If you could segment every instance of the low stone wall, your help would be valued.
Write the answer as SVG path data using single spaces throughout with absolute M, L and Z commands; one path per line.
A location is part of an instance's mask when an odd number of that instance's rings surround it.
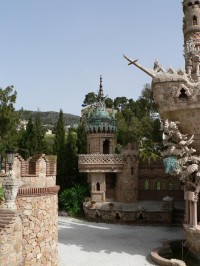
M 185 238 L 187 247 L 188 247 L 193 255 L 199 258 L 200 256 L 200 225 L 198 229 L 192 228 L 190 228 L 188 224 L 184 224 L 183 226 L 185 234 Z
M 21 195 L 17 197 L 17 202 L 18 210 L 21 215 L 22 222 L 23 228 L 23 250 L 24 266 L 33 265 L 49 265 L 54 266 L 58 265 L 57 241 L 58 239 L 58 204 L 57 193 L 51 194 L 37 195 L 36 191 L 36 194 L 32 193 L 32 195 Z
M 100 221 L 104 222 L 128 224 L 128 223 L 147 224 L 171 224 L 173 219 L 173 213 L 171 210 L 167 211 L 145 211 L 139 210 L 135 211 L 127 210 L 115 210 L 113 205 L 112 209 L 108 209 L 92 208 L 89 202 L 88 204 L 84 204 L 84 212 L 87 219 L 91 221 Z
M 175 259 L 167 259 L 159 255 L 161 253 L 167 253 L 167 254 L 171 253 L 171 249 L 168 243 L 165 243 L 162 247 L 154 249 L 151 253 L 151 257 L 154 262 L 158 265 L 163 266 L 186 266 L 185 262 L 181 260 Z
M 25 265 L 23 264 L 22 251 L 22 223 L 20 217 L 16 213 L 16 217 L 15 214 L 8 222 L 9 218 L 9 214 L 1 213 L 1 210 L 0 213 L 0 221 L 2 216 L 6 222 L 5 228 L 1 228 L 0 233 L 0 265 L 5 266 L 9 266 L 14 265 L 18 266 Z

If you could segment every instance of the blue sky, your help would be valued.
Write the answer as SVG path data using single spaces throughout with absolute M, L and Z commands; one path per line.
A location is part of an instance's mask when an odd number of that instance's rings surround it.
M 171 65 L 175 68 L 184 67 L 183 48 L 182 19 L 183 15 L 181 0 L 172 0 L 162 1 L 158 0 L 148 1 L 124 0 L 14 0 L 2 1 L 0 3 L 0 31 L 1 35 L 0 52 L 0 85 L 3 89 L 8 85 L 13 85 L 17 92 L 17 98 L 16 109 L 24 108 L 28 110 L 55 111 L 63 110 L 63 112 L 77 115 L 81 115 L 81 105 L 87 93 L 97 91 L 99 87 L 99 78 L 102 74 L 104 94 L 113 99 L 117 97 L 138 98 L 145 83 L 150 83 L 152 79 L 144 73 L 132 66 L 128 66 L 123 54 L 135 59 L 139 59 L 139 63 L 147 67 L 153 67 L 155 59 L 159 59 L 160 63 L 166 68 Z

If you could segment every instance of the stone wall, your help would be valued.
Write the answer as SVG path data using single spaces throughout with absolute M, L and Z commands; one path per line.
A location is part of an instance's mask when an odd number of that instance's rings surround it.
M 183 187 L 180 181 L 177 177 L 175 177 L 165 174 L 163 165 L 163 161 L 162 159 L 152 160 L 140 160 L 139 165 L 138 175 L 139 183 L 139 200 L 162 200 L 164 196 L 165 197 L 168 196 L 173 197 L 174 200 L 183 200 L 183 196 L 184 192 Z M 160 182 L 160 189 L 157 188 L 157 182 Z M 145 189 L 145 182 L 148 182 L 148 188 L 146 187 Z
M 20 218 L 18 214 L 16 213 L 8 212 L 4 212 L 0 211 L 0 261 L 0 265 L 5 266 L 9 266 L 13 265 L 19 266 L 24 265 L 23 263 L 22 250 L 23 246 L 22 239 L 22 223 Z M 1 219 L 2 216 L 4 216 L 4 219 Z
M 91 203 L 88 203 L 84 204 L 84 212 L 87 219 L 91 221 L 102 222 L 114 223 L 129 224 L 163 224 L 163 225 L 167 224 L 171 224 L 173 219 L 172 210 L 149 211 L 147 210 L 123 210 L 122 207 L 119 211 L 117 208 L 116 210 L 114 205 L 109 209 L 101 209 L 97 207 L 93 207 L 89 204 Z
M 128 146 L 123 149 L 121 154 L 122 154 L 124 161 L 124 168 L 122 173 L 118 173 L 117 175 L 116 186 L 116 201 L 123 202 L 134 202 L 138 200 L 138 167 L 139 163 L 138 156 L 138 150 L 135 145 L 136 144 L 128 144 Z
M 24 265 L 57 265 L 58 261 L 57 247 L 58 233 L 58 218 L 57 205 L 58 207 L 57 198 L 57 194 L 50 195 L 46 195 L 18 196 L 17 201 L 18 210 L 20 214 L 22 219 L 23 229 L 23 253 Z

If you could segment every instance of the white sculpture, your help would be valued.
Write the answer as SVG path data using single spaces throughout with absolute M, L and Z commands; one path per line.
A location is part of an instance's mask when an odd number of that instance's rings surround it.
M 200 168 L 199 170 L 200 162 L 200 156 L 191 155 L 197 151 L 189 146 L 194 142 L 193 138 L 194 138 L 193 134 L 189 139 L 187 135 L 181 133 L 178 127 L 179 123 L 178 121 L 174 122 L 166 120 L 161 122 L 161 129 L 163 132 L 163 139 L 164 151 L 161 153 L 164 158 L 165 172 L 174 175 L 178 175 L 180 180 L 190 186 L 191 186 L 192 190 L 198 194 L 200 190 Z

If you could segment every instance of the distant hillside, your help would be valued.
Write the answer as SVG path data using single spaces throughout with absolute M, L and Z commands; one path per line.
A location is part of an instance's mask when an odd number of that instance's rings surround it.
M 44 112 L 39 111 L 40 115 L 42 124 L 45 125 L 49 125 L 54 126 L 58 119 L 59 113 L 59 112 L 50 111 Z M 63 114 L 64 118 L 64 122 L 65 126 L 69 125 L 72 126 L 75 124 L 79 124 L 80 120 L 80 117 L 72 114 L 64 113 Z M 38 111 L 35 111 L 23 110 L 21 114 L 21 119 L 26 120 L 28 120 L 30 116 L 32 116 L 33 120 L 38 112 Z

